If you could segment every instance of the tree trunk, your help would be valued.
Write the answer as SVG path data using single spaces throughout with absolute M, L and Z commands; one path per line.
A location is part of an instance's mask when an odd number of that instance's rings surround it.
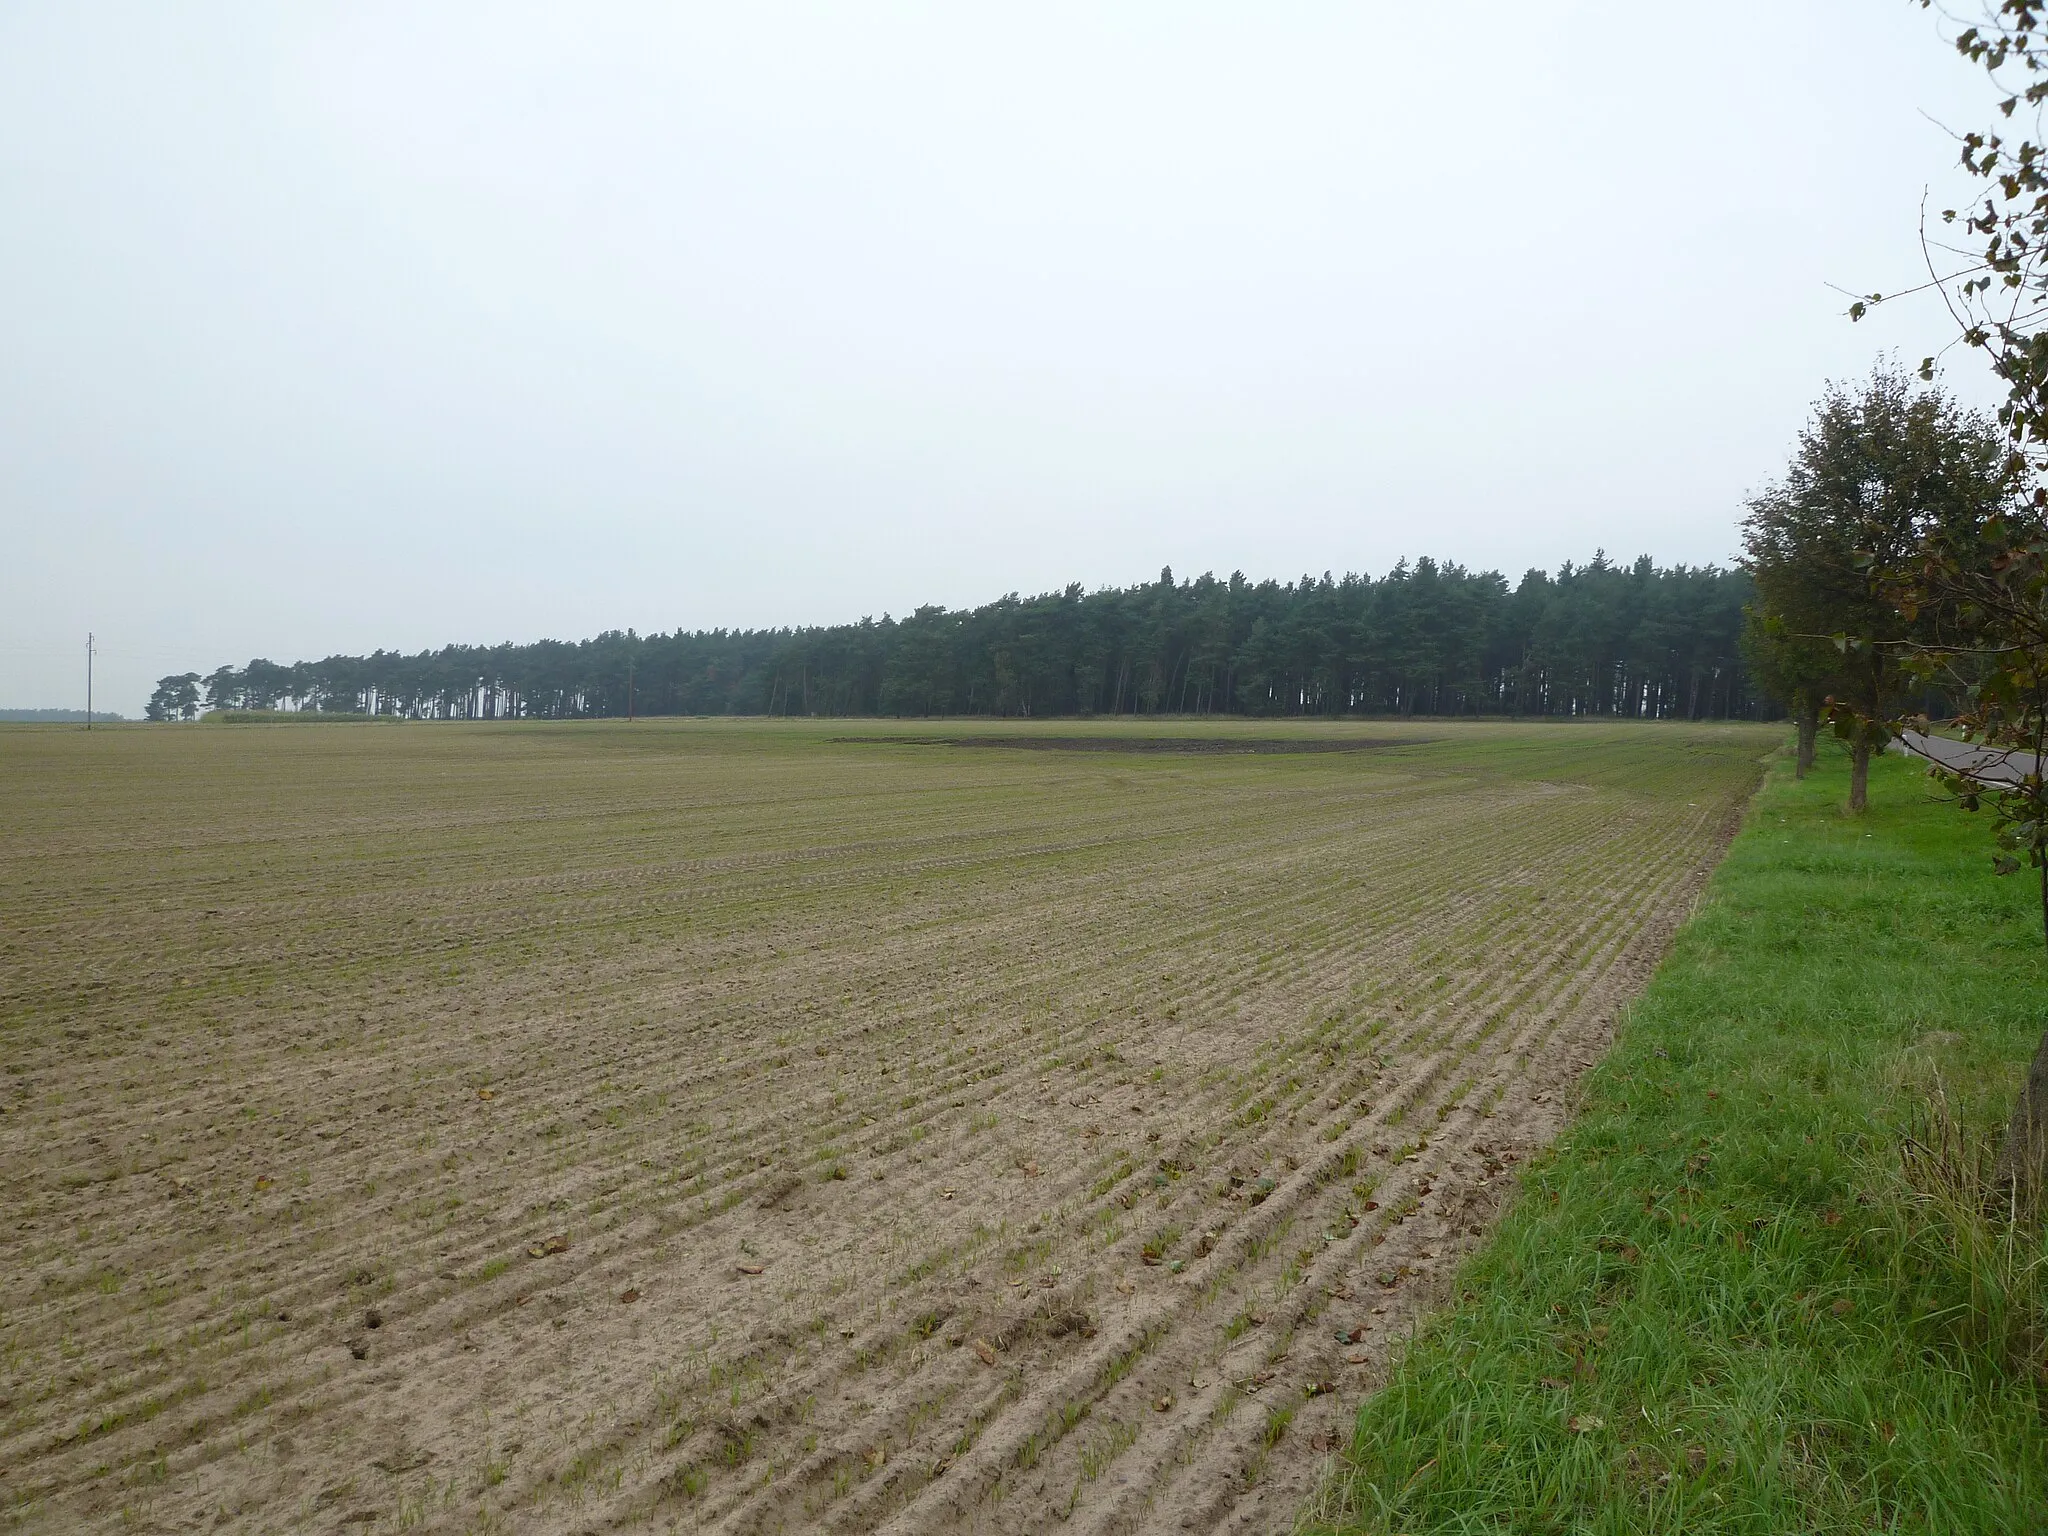
M 1818 724 L 1818 708 L 1809 700 L 1800 700 L 1797 709 L 1797 740 L 1795 778 L 1802 779 L 1812 770 L 1816 759 Z
M 1994 1169 L 1995 1188 L 2009 1205 L 2006 1213 L 2017 1219 L 2032 1220 L 2038 1212 L 2044 1184 L 2048 1184 L 2048 1033 L 2044 1035 L 2036 1051 L 2006 1129 Z
M 1851 814 L 1861 814 L 1867 809 L 1867 790 L 1869 767 L 1872 749 L 1870 740 L 1866 732 L 1859 730 L 1852 744 L 1851 772 L 1848 809 Z
M 2043 1034 L 2010 1117 L 1994 1168 L 1994 1185 L 2007 1203 L 2007 1213 L 2014 1219 L 2032 1221 L 2038 1214 L 2044 1189 L 2048 1189 L 2048 1033 Z M 2041 865 L 2040 876 L 2044 940 L 2048 940 L 2048 863 Z

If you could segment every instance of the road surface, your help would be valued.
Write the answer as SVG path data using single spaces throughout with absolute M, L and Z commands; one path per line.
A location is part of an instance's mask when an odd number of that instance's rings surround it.
M 2037 753 L 1997 748 L 1907 730 L 1899 739 L 1903 749 L 1973 782 L 1990 788 L 2017 787 L 2027 775 L 2040 773 Z

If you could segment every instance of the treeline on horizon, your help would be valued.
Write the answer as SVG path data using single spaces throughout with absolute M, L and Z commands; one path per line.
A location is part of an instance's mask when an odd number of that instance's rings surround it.
M 614 631 L 580 642 L 455 646 L 409 656 L 389 651 L 280 665 L 266 660 L 164 678 L 150 707 L 151 719 L 193 718 L 203 709 L 274 709 L 374 714 L 420 719 L 558 719 L 650 715 L 1058 716 L 1136 714 L 1613 716 L 1686 719 L 1775 717 L 1782 712 L 1753 687 L 1739 645 L 1751 581 L 1739 568 L 1613 564 L 1602 552 L 1585 565 L 1530 571 L 1512 589 L 1503 575 L 1423 558 L 1376 579 L 1360 575 L 1252 582 L 1240 574 L 1175 581 L 1169 568 L 1154 582 L 1085 593 L 1079 584 L 1028 599 L 1012 595 L 967 611 L 923 606 L 907 617 L 821 627 L 638 634 Z

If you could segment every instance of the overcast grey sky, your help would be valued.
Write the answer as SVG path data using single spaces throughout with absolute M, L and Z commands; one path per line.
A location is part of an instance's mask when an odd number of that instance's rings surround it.
M 1813 395 L 1893 347 L 1911 362 L 1946 339 L 1938 309 L 1911 305 L 1851 327 L 1829 285 L 1891 288 L 1914 278 L 1922 188 L 1953 189 L 1951 126 L 1985 119 L 1989 93 L 1909 0 L 1736 0 L 1708 7 L 1523 0 L 1510 4 L 551 5 L 14 3 L 0 6 L 0 705 L 77 705 L 87 629 L 102 638 L 101 705 L 136 712 L 157 675 L 234 661 L 599 632 L 819 622 L 1158 573 L 1374 571 L 1421 552 L 1518 573 L 1593 553 L 1725 562 L 1743 494 L 1777 472 Z M 1950 381 L 1972 399 L 1990 394 L 1966 358 Z

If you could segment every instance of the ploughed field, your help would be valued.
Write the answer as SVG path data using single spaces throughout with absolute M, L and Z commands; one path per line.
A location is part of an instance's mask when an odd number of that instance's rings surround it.
M 1544 1139 L 1714 861 L 1777 733 L 1724 725 L 1160 725 L 1143 751 L 990 749 L 992 735 L 1148 742 L 1132 725 L 905 727 L 662 721 L 576 725 L 279 725 L 0 730 L 0 1520 L 18 1529 L 960 1531 L 1282 1528 L 1406 1329 Z

